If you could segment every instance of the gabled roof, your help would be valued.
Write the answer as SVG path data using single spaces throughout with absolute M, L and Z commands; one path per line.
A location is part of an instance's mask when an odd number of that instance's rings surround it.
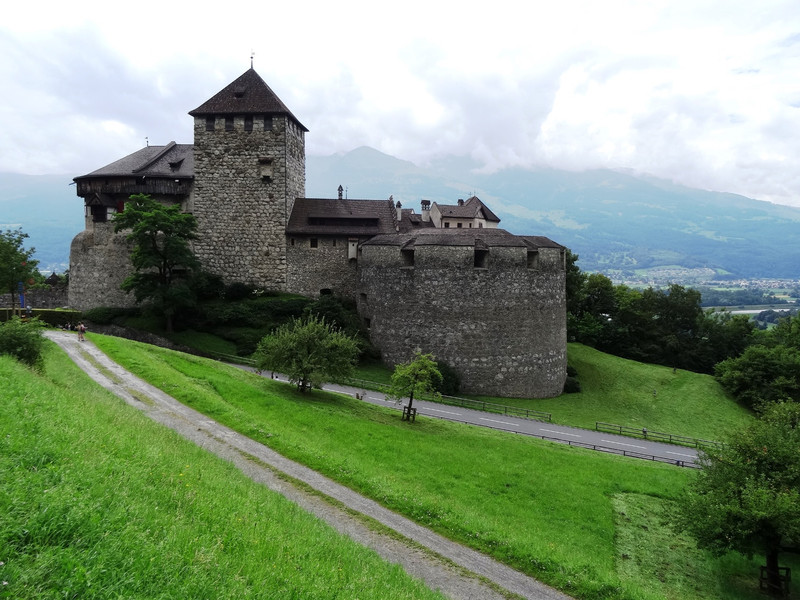
M 467 201 L 462 204 L 454 205 L 444 205 L 436 203 L 438 209 L 443 217 L 458 218 L 481 218 L 491 222 L 500 222 L 500 220 L 477 196 L 472 196 Z
M 282 115 L 290 117 L 303 131 L 308 131 L 256 72 L 252 67 L 242 75 L 196 109 L 189 112 L 190 116 L 215 115 L 242 115 L 259 114 Z
M 312 198 L 296 198 L 287 226 L 287 233 L 297 235 L 338 235 L 371 236 L 387 233 L 396 233 L 396 211 L 391 200 L 328 199 Z
M 76 177 L 73 181 L 101 177 L 120 177 L 143 176 L 154 178 L 163 177 L 173 179 L 192 179 L 194 174 L 193 161 L 193 144 L 177 144 L 173 141 L 164 146 L 148 146 L 86 175 Z

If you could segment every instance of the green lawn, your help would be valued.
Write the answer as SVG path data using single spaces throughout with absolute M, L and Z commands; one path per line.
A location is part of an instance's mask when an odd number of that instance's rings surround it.
M 38 375 L 2 355 L 0 362 L 0 597 L 17 600 L 150 598 L 155 599 L 298 599 L 364 598 L 443 599 L 394 565 L 387 563 L 264 486 L 254 483 L 233 467 L 145 417 L 89 380 L 65 355 L 48 342 L 45 374 Z
M 198 358 L 112 338 L 92 335 L 92 339 L 120 363 L 192 407 L 442 533 L 492 555 L 579 598 L 638 599 L 756 599 L 756 564 L 734 555 L 717 560 L 695 550 L 656 518 L 644 527 L 627 517 L 626 505 L 647 506 L 645 514 L 667 512 L 670 504 L 694 473 L 670 466 L 623 458 L 432 419 L 421 419 L 414 424 L 401 422 L 397 412 L 368 405 L 348 397 L 318 392 L 303 397 L 287 385 Z
M 597 421 L 709 440 L 721 439 L 744 425 L 753 418 L 753 413 L 728 397 L 712 376 L 637 362 L 606 354 L 581 344 L 571 343 L 568 347 L 568 361 L 577 371 L 582 391 L 574 394 L 566 394 L 550 399 L 524 399 L 482 396 L 464 396 L 499 404 L 522 407 L 551 413 L 554 423 L 593 429 Z M 357 377 L 385 384 L 388 380 L 389 369 L 374 367 L 360 370 Z

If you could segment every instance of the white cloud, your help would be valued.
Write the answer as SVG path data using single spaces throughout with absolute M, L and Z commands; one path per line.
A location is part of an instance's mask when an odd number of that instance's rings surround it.
M 446 154 L 471 155 L 491 170 L 511 166 L 547 165 L 557 168 L 628 168 L 695 186 L 799 205 L 800 141 L 800 4 L 793 0 L 656 0 L 646 3 L 633 0 L 537 2 L 523 6 L 509 0 L 480 4 L 414 0 L 387 7 L 361 1 L 266 4 L 252 1 L 232 0 L 215 12 L 191 11 L 179 3 L 139 1 L 136 10 L 93 0 L 70 3 L 46 1 L 6 6 L 0 30 L 0 76 L 4 91 L 0 112 L 0 171 L 86 173 L 139 148 L 146 143 L 191 142 L 192 125 L 187 113 L 248 68 L 252 50 L 257 70 L 311 132 L 307 136 L 308 152 L 326 154 L 368 145 L 418 164 Z

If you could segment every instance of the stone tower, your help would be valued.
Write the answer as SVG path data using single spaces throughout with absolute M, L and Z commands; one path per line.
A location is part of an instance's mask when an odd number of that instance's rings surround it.
M 280 290 L 286 289 L 286 227 L 295 199 L 305 195 L 305 155 L 304 136 L 307 130 L 252 68 L 189 114 L 194 117 L 194 192 L 190 209 L 197 218 L 199 238 L 194 245 L 195 253 L 207 270 L 222 276 L 227 283 L 238 281 Z

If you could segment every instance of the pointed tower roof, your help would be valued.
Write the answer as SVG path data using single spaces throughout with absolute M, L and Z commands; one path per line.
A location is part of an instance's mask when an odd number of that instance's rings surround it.
M 303 131 L 308 131 L 277 96 L 252 67 L 250 69 L 196 109 L 189 112 L 192 117 L 207 115 L 260 114 L 283 115 L 290 117 Z

